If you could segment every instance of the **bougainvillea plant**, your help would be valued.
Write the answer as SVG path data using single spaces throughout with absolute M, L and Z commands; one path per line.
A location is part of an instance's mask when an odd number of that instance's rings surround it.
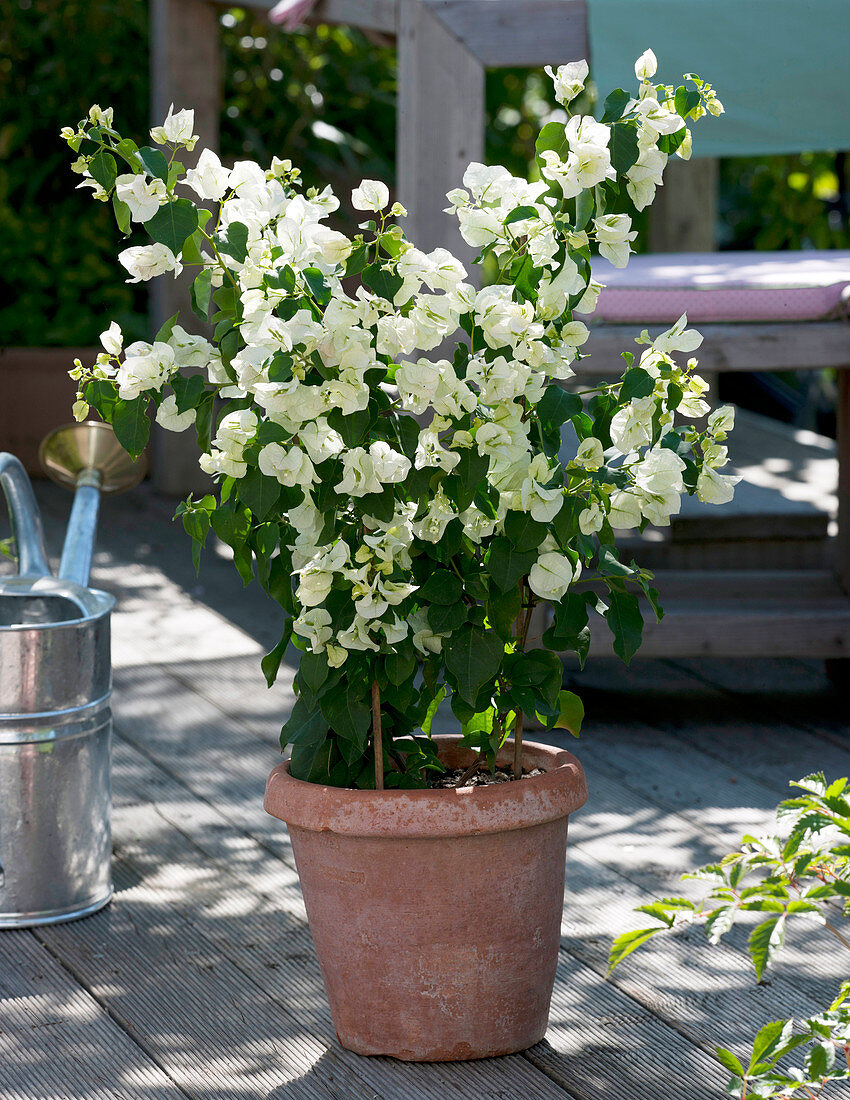
M 519 775 L 524 714 L 578 731 L 581 703 L 562 689 L 561 651 L 588 654 L 590 613 L 606 616 L 618 655 L 628 661 L 642 638 L 641 593 L 660 615 L 650 573 L 619 560 L 613 531 L 669 523 L 685 491 L 717 504 L 731 498 L 734 479 L 721 473 L 732 410 L 709 411 L 695 359 L 673 359 L 696 349 L 702 338 L 682 320 L 635 355 L 628 352 L 622 380 L 582 390 L 564 388 L 589 332 L 573 312 L 592 313 L 600 286 L 591 276 L 591 246 L 620 267 L 627 263 L 634 234 L 627 215 L 610 212 L 623 189 L 641 209 L 651 202 L 669 155 L 690 156 L 689 120 L 723 111 L 710 86 L 691 74 L 679 88 L 653 84 L 656 60 L 648 50 L 637 62 L 638 93 L 616 90 L 606 99 L 601 120 L 571 114 L 570 104 L 588 78 L 585 61 L 550 70 L 562 120 L 546 123 L 537 140 L 539 180 L 514 177 L 503 167 L 472 163 L 447 202 L 464 240 L 497 265 L 496 282 L 477 291 L 462 263 L 442 247 L 423 253 L 403 235 L 404 209 L 380 181 L 364 180 L 350 198 L 365 219 L 353 240 L 326 225 L 339 204 L 331 189 L 302 191 L 297 168 L 275 157 L 269 169 L 247 160 L 228 168 L 208 149 L 187 172 L 177 156 L 195 145 L 192 110 L 172 111 L 142 149 L 114 129 L 111 110 L 93 107 L 87 120 L 62 132 L 77 157 L 73 166 L 99 201 L 111 202 L 123 233 L 139 222 L 153 243 L 125 249 L 118 258 L 134 282 L 196 269 L 190 304 L 200 319 L 215 326 L 212 342 L 168 320 L 152 343 L 124 345 L 117 324 L 103 333 L 103 351 L 92 366 L 75 365 L 80 419 L 93 407 L 134 455 L 147 444 L 150 404 L 164 429 L 197 431 L 201 467 L 216 480 L 216 492 L 181 504 L 179 512 L 199 554 L 210 529 L 229 546 L 245 583 L 255 577 L 287 615 L 282 638 L 262 664 L 271 683 L 290 641 L 302 651 L 295 683 L 298 698 L 282 733 L 296 778 L 344 786 L 422 786 L 439 763 L 428 731 L 437 706 L 447 694 L 467 741 L 491 768 L 503 740 L 514 734 Z M 551 602 L 555 615 L 541 639 L 528 636 L 538 602 Z

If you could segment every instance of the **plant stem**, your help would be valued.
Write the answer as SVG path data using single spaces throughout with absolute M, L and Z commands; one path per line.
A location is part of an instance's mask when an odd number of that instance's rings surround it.
M 523 713 L 520 709 L 516 714 L 514 729 L 514 751 L 513 772 L 515 780 L 522 778 L 523 720 Z
M 484 761 L 484 756 L 479 754 L 473 762 L 462 775 L 455 786 L 456 789 L 463 787 L 466 783 L 475 773 L 481 766 Z
M 383 750 L 381 720 L 381 705 L 379 685 L 376 678 L 372 683 L 371 699 L 373 736 L 374 742 L 375 764 L 375 790 L 384 790 Z
M 516 621 L 516 629 L 519 636 L 519 652 L 524 652 L 534 606 L 534 600 L 530 589 L 528 589 L 523 579 L 520 583 L 520 599 L 521 609 Z M 523 736 L 523 712 L 519 709 L 516 713 L 513 733 L 514 741 L 513 775 L 516 780 L 522 779 Z M 529 603 L 524 603 L 527 595 Z
M 846 948 L 850 949 L 850 943 L 840 931 L 828 920 L 824 917 L 824 924 L 842 944 Z

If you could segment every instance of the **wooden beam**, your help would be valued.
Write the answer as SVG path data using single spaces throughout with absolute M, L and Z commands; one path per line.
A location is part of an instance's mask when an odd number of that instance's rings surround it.
M 836 412 L 838 455 L 838 528 L 836 566 L 836 573 L 843 590 L 850 595 L 850 373 L 846 370 L 838 373 L 838 390 Z
M 405 230 L 418 247 L 427 250 L 440 246 L 448 248 L 469 265 L 476 252 L 461 240 L 456 221 L 442 212 L 446 204 L 446 191 L 461 185 L 462 174 L 470 162 L 484 160 L 484 69 L 480 60 L 444 26 L 421 0 L 399 0 L 399 79 L 397 127 L 398 196 L 409 212 Z
M 850 327 L 844 321 L 826 322 L 693 324 L 704 336 L 704 342 L 695 354 L 700 363 L 700 371 L 776 371 L 781 370 L 840 369 L 850 367 Z M 643 325 L 591 325 L 591 336 L 584 349 L 591 354 L 576 365 L 577 374 L 590 375 L 621 373 L 624 365 L 619 353 L 627 350 L 640 351 L 633 343 Z M 649 325 L 650 335 L 657 335 L 669 326 Z
M 557 65 L 589 57 L 586 0 L 426 0 L 428 7 L 452 35 L 460 41 L 486 67 L 540 67 L 547 64 Z
M 153 125 L 161 124 L 173 102 L 175 109 L 194 108 L 195 128 L 199 141 L 194 152 L 181 155 L 181 161 L 189 167 L 194 164 L 201 148 L 218 149 L 222 88 L 219 36 L 219 9 L 205 0 L 150 0 L 150 27 L 151 115 Z M 166 432 L 155 426 L 152 443 L 152 477 L 158 490 L 169 495 L 180 495 L 208 488 L 209 482 L 197 466 L 197 448 L 191 433 L 178 434 Z M 150 304 L 153 331 L 166 319 L 179 311 L 182 323 L 194 331 L 197 325 L 189 306 L 189 291 L 194 272 L 187 271 L 177 280 L 161 278 L 152 282 Z
M 685 161 L 672 156 L 664 174 L 664 185 L 658 189 L 649 217 L 648 248 L 650 253 L 687 252 L 710 252 L 716 249 L 715 226 L 717 195 L 718 161 L 713 158 Z

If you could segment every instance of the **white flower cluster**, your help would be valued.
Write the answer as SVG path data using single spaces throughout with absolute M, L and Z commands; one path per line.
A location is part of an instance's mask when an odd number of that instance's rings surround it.
M 410 569 L 414 554 L 441 543 L 452 523 L 475 549 L 503 532 L 512 511 L 551 526 L 571 495 L 581 499 L 580 533 L 669 522 L 685 489 L 686 461 L 660 438 L 677 413 L 692 420 L 706 415 L 705 382 L 671 355 L 695 350 L 701 339 L 681 322 L 650 344 L 637 363 L 653 390 L 626 403 L 610 420 L 610 448 L 594 437 L 583 438 L 566 470 L 545 446 L 535 407 L 569 377 L 590 332 L 570 311 L 592 312 L 600 286 L 590 279 L 589 245 L 620 267 L 627 265 L 635 235 L 628 215 L 599 212 L 578 229 L 565 213 L 571 200 L 619 176 L 611 157 L 611 125 L 576 114 L 565 125 L 560 145 L 540 151 L 541 179 L 531 184 L 500 166 L 469 165 L 460 187 L 447 196 L 465 242 L 491 252 L 506 278 L 476 292 L 462 263 L 443 248 L 421 252 L 387 218 L 404 214 L 382 182 L 364 179 L 351 196 L 354 209 L 374 214 L 375 240 L 351 239 L 325 224 L 339 204 L 331 190 L 299 192 L 289 162 L 275 161 L 268 172 L 252 161 L 239 161 L 229 170 L 207 149 L 178 184 L 221 207 L 200 254 L 208 289 L 229 293 L 240 339 L 226 356 L 175 324 L 166 338 L 122 349 L 120 331 L 108 329 L 98 369 L 116 382 L 120 398 L 155 394 L 160 424 L 175 431 L 187 428 L 196 417 L 163 389 L 182 368 L 200 368 L 223 397 L 238 402 L 219 422 L 200 466 L 209 474 L 240 480 L 254 468 L 296 494 L 281 526 L 297 580 L 294 631 L 336 668 L 351 651 L 376 651 L 410 636 L 420 654 L 440 652 L 445 636 L 430 627 L 426 609 L 417 607 Z M 651 85 L 656 60 L 649 50 L 635 66 L 641 87 L 622 112 L 638 142 L 638 159 L 625 173 L 626 188 L 640 210 L 650 202 L 667 160 L 658 140 L 686 129 L 678 153 L 689 155 L 690 138 L 671 91 Z M 702 449 L 696 491 L 703 501 L 728 500 L 735 479 L 718 473 L 728 457 L 722 442 L 733 421 L 731 410 L 721 409 L 708 420 L 708 431 L 677 437 Z M 560 601 L 581 570 L 580 558 L 549 530 L 528 573 L 529 587 L 540 598 Z M 147 222 L 172 195 L 162 182 L 140 174 L 119 176 L 115 188 L 135 221 Z M 125 250 L 119 258 L 135 282 L 182 269 L 188 259 L 157 243 Z M 156 142 L 193 147 L 193 114 L 172 109 L 163 126 L 151 131 Z M 583 88 L 588 66 L 583 62 L 550 71 L 560 103 L 569 103 Z M 455 484 L 463 460 L 480 472 L 472 493 L 459 493 Z M 461 329 L 471 337 L 452 362 L 436 350 Z M 346 428 L 364 416 L 373 424 L 366 440 Z M 347 612 L 325 606 L 337 592 L 348 594 Z M 522 287 L 525 265 L 537 273 L 533 291 Z M 424 480 L 428 491 L 406 492 L 406 484 Z M 604 465 L 617 471 L 610 481 L 598 476 Z M 364 272 L 363 283 L 353 288 L 347 277 Z

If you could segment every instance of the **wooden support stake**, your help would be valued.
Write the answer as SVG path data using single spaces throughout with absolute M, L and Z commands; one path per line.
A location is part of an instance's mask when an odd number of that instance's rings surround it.
M 381 719 L 381 708 L 380 691 L 377 679 L 372 682 L 371 700 L 372 720 L 375 760 L 375 785 L 377 790 L 384 790 L 383 749 Z

